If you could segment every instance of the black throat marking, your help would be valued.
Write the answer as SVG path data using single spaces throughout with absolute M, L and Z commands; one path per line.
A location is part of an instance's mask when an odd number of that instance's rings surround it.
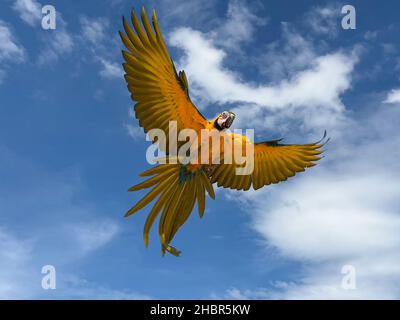
M 217 130 L 221 131 L 224 129 L 219 125 L 217 119 L 216 121 L 215 119 L 214 126 Z

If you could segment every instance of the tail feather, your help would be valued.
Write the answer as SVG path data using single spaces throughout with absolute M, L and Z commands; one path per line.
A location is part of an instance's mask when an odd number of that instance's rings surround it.
M 156 186 L 143 198 L 133 207 L 126 213 L 125 217 L 129 216 L 136 212 L 144 207 L 158 196 L 165 188 L 170 182 L 173 178 L 173 176 L 171 175 L 163 181 L 161 182 Z
M 163 194 L 162 194 L 153 207 L 149 215 L 146 220 L 144 228 L 144 239 L 145 245 L 147 248 L 149 241 L 149 236 L 150 230 L 154 222 L 163 206 L 165 205 L 174 191 L 176 190 L 178 180 L 176 177 L 175 181 L 168 186 Z
M 128 190 L 129 192 L 136 191 L 143 189 L 145 189 L 151 187 L 159 182 L 164 178 L 166 177 L 173 171 L 172 168 L 166 168 L 166 170 L 141 183 L 136 185 L 132 187 Z
M 145 171 L 140 174 L 138 174 L 142 177 L 144 177 L 154 175 L 158 173 L 166 171 L 169 168 L 174 167 L 174 164 L 164 164 L 164 166 L 158 165 L 160 166 L 153 167 Z
M 171 224 L 167 224 L 167 229 L 165 230 L 166 234 L 166 238 L 168 243 L 172 240 L 179 228 L 185 223 L 193 209 L 196 199 L 196 183 L 194 179 L 187 182 L 186 194 L 180 205 L 178 209 L 175 213 L 171 222 Z
M 167 210 L 162 214 L 159 225 L 159 233 L 162 244 L 166 247 L 168 246 L 168 235 L 171 228 L 174 220 L 177 215 L 181 213 L 179 211 L 181 204 L 183 198 L 185 190 L 189 183 L 184 183 L 182 187 L 178 189 L 178 190 L 173 196 L 170 201 L 171 203 Z
M 191 190 L 185 202 L 183 203 L 182 208 L 182 214 L 177 216 L 175 220 L 168 238 L 170 242 L 171 241 L 180 227 L 185 223 L 193 209 L 196 201 L 197 194 L 196 190 L 198 186 L 197 187 L 197 182 L 193 181 L 188 182 L 192 185 L 187 189 Z
M 198 211 L 199 217 L 202 218 L 204 214 L 205 208 L 205 190 L 200 180 L 196 185 L 197 185 L 196 191 L 197 195 Z
M 202 183 L 205 188 L 212 199 L 215 199 L 215 195 L 214 190 L 210 181 L 206 175 L 204 173 L 202 176 L 201 174 Z
M 163 256 L 167 251 L 172 254 L 178 256 L 181 252 L 170 245 L 170 243 L 179 229 L 187 220 L 197 201 L 199 216 L 202 217 L 205 210 L 205 190 L 214 199 L 215 194 L 211 183 L 205 172 L 201 169 L 195 172 L 188 171 L 186 166 L 179 164 L 161 164 L 142 173 L 141 176 L 153 176 L 128 190 L 135 191 L 151 187 L 153 187 L 140 201 L 127 212 L 126 217 L 143 208 L 157 197 L 158 197 L 151 210 L 145 222 L 143 237 L 146 248 L 149 242 L 149 234 L 152 226 L 157 216 L 161 213 L 159 224 L 159 236 L 162 247 Z
M 177 249 L 169 245 L 179 228 L 185 223 L 193 209 L 195 203 L 196 197 L 195 190 L 191 189 L 193 188 L 194 181 L 192 180 L 186 183 L 186 190 L 191 190 L 184 198 L 180 197 L 181 200 L 178 205 L 174 212 L 172 209 L 166 217 L 170 216 L 169 222 L 165 221 L 164 226 L 164 233 L 162 233 L 160 239 L 162 243 L 162 252 L 163 254 L 167 251 L 175 255 L 179 255 L 181 253 Z

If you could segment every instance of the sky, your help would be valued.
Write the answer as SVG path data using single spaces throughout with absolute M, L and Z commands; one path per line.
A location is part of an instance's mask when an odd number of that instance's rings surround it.
M 0 299 L 230 299 L 400 299 L 400 134 L 398 128 L 400 113 L 400 55 L 398 14 L 400 5 L 397 1 L 352 1 L 356 14 L 356 29 L 343 30 L 341 9 L 345 3 L 332 1 L 153 0 L 149 1 L 99 0 L 72 1 L 4 0 L 0 2 Z M 282 183 L 247 192 L 216 190 L 216 201 L 208 198 L 203 220 L 194 212 L 172 243 L 183 251 L 180 258 L 169 255 L 162 257 L 156 228 L 152 231 L 149 248 L 144 247 L 141 235 L 148 208 L 127 219 L 122 216 L 144 193 L 128 193 L 127 189 L 140 181 L 138 174 L 149 167 L 145 154 L 149 144 L 133 116 L 133 105 L 123 77 L 120 39 L 121 15 L 129 16 L 131 8 L 140 9 L 143 4 L 149 12 L 156 7 L 160 26 L 177 69 L 185 69 L 192 99 L 206 117 L 212 118 L 225 109 L 236 113 L 234 128 L 255 129 L 256 140 L 270 140 L 283 137 L 287 143 L 306 143 L 321 138 L 325 129 L 331 138 L 323 158 L 317 166 Z M 51 4 L 57 11 L 56 30 L 43 30 L 41 7 Z M 44 290 L 41 285 L 44 265 L 53 265 L 56 271 L 56 289 Z M 354 272 L 355 286 L 348 288 L 342 284 L 349 266 Z

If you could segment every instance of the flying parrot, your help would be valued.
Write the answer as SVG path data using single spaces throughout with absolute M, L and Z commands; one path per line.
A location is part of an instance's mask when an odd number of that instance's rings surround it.
M 124 60 L 125 79 L 132 98 L 136 103 L 134 107 L 135 116 L 146 134 L 152 129 L 160 129 L 166 132 L 166 145 L 171 144 L 168 133 L 170 121 L 175 121 L 178 130 L 191 129 L 198 133 L 205 130 L 216 130 L 233 140 L 241 140 L 252 145 L 254 154 L 253 169 L 248 175 L 236 175 L 237 164 L 234 158 L 232 162 L 216 164 L 212 162 L 183 164 L 178 162 L 164 162 L 140 174 L 140 176 L 149 178 L 141 183 L 132 187 L 128 191 L 135 191 L 148 188 L 153 188 L 127 212 L 125 216 L 130 216 L 155 200 L 144 226 L 144 244 L 148 246 L 150 229 L 160 213 L 159 232 L 162 254 L 168 252 L 178 257 L 180 252 L 170 244 L 179 228 L 185 223 L 192 211 L 196 202 L 200 218 L 204 215 L 206 193 L 215 200 L 214 183 L 219 187 L 246 191 L 252 187 L 256 190 L 264 186 L 284 181 L 307 168 L 314 166 L 321 153 L 326 135 L 318 142 L 306 144 L 282 144 L 277 140 L 254 143 L 244 136 L 226 131 L 232 124 L 236 114 L 228 111 L 223 112 L 213 119 L 208 120 L 203 116 L 190 99 L 188 81 L 184 70 L 177 73 L 160 30 L 155 10 L 152 15 L 152 25 L 149 20 L 143 7 L 141 13 L 142 25 L 133 10 L 131 16 L 132 28 L 123 16 L 124 33 L 120 32 L 121 39 L 126 48 L 122 53 Z M 164 147 L 164 152 L 168 158 L 168 147 Z M 184 142 L 177 142 L 179 147 Z M 158 143 L 156 138 L 152 143 Z

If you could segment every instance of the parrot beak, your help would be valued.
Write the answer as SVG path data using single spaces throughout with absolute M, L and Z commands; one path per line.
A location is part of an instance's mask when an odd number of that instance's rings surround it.
M 229 111 L 229 115 L 226 121 L 225 122 L 225 128 L 229 128 L 232 124 L 234 120 L 236 115 L 234 113 L 230 112 Z

